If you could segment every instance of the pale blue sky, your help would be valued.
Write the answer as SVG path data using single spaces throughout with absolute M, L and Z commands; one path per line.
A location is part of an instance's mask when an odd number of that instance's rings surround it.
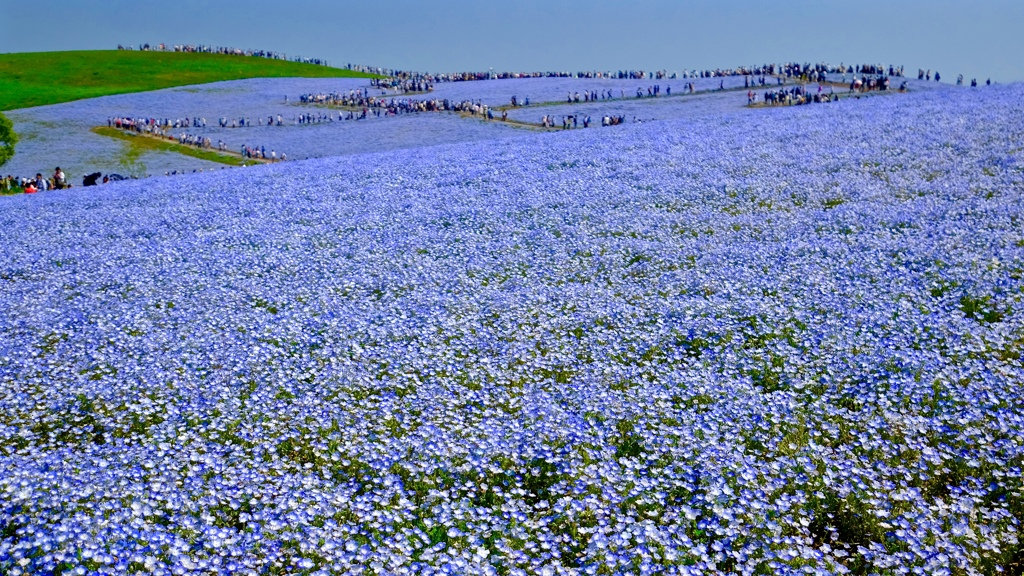
M 789 61 L 865 62 L 904 65 L 909 72 L 923 67 L 940 70 L 945 80 L 953 81 L 957 74 L 1004 82 L 1024 79 L 1024 0 L 851 0 L 847 1 L 633 0 L 508 1 L 388 0 L 379 3 L 318 0 L 87 0 L 0 0 L 0 52 L 114 48 L 117 44 L 198 43 L 262 49 L 326 58 L 336 65 L 348 62 L 427 71 L 498 70 L 536 71 L 571 70 L 663 69 L 672 71 Z

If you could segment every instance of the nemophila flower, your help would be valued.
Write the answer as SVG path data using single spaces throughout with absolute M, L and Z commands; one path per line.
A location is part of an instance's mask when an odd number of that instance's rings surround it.
M 1019 548 L 1021 397 L 1022 162 L 1021 87 L 970 93 L 944 90 L 810 108 L 685 117 L 653 125 L 492 141 L 488 148 L 458 144 L 189 177 L 125 184 L 94 193 L 4 198 L 5 253 L 0 256 L 0 572 L 175 572 L 440 573 L 824 572 L 1006 568 Z

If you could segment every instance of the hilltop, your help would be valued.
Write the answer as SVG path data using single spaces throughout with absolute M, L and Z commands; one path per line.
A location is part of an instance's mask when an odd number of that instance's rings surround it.
M 308 78 L 368 78 L 372 75 L 342 69 L 273 59 L 217 54 L 107 50 L 0 54 L 0 110 L 12 110 L 117 94 L 149 91 L 172 87 L 251 78 L 303 77 Z

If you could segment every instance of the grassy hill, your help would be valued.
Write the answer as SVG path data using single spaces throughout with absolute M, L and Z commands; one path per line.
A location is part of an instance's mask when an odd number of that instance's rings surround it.
M 322 66 L 254 57 L 208 54 L 105 50 L 0 54 L 0 111 L 44 105 L 115 94 L 148 91 L 176 86 L 261 77 L 371 77 L 366 74 Z

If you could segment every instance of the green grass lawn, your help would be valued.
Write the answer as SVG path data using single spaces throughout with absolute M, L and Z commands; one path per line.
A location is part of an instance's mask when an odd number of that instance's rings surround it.
M 107 50 L 0 54 L 0 111 L 44 105 L 115 94 L 147 91 L 177 86 L 260 77 L 371 77 L 371 75 L 335 68 L 255 57 L 209 54 Z

